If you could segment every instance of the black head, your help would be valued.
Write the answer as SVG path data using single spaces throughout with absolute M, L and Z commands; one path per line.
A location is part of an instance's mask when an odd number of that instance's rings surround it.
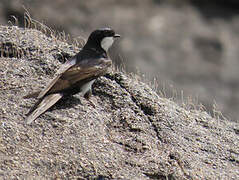
M 113 43 L 115 39 L 116 38 L 120 37 L 120 35 L 115 33 L 116 32 L 112 29 L 108 28 L 101 28 L 96 30 L 91 33 L 85 46 L 83 47 L 86 48 L 99 48 L 105 50 L 103 51 L 108 51 L 108 49 Z

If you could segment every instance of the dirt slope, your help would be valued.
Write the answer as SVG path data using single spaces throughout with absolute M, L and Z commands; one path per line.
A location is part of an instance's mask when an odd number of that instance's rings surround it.
M 233 0 L 139 0 L 103 0 L 99 1 L 93 0 L 82 1 L 70 0 L 57 0 L 53 1 L 45 0 L 38 1 L 20 0 L 0 0 L 0 24 L 8 25 L 10 20 L 14 21 L 12 15 L 18 18 L 18 24 L 24 28 L 24 19 L 23 17 L 25 10 L 22 6 L 24 5 L 30 13 L 31 17 L 55 29 L 69 33 L 74 37 L 82 36 L 86 38 L 93 29 L 108 26 L 113 28 L 122 35 L 120 43 L 116 43 L 111 50 L 112 58 L 117 64 L 125 66 L 128 72 L 140 72 L 152 82 L 156 79 L 160 89 L 164 89 L 169 97 L 174 96 L 179 103 L 181 99 L 181 91 L 183 90 L 185 98 L 189 96 L 205 106 L 208 112 L 213 112 L 215 101 L 218 108 L 227 118 L 233 121 L 239 122 L 239 93 L 239 73 L 238 69 L 239 65 L 239 38 L 238 34 L 239 30 L 239 0 Z M 173 85 L 174 92 L 171 91 Z
M 1 55 L 0 62 L 0 170 L 0 179 L 86 179 L 229 179 L 237 179 L 239 175 L 239 126 L 235 123 L 213 118 L 206 113 L 196 110 L 186 110 L 168 99 L 160 97 L 149 87 L 135 78 L 120 72 L 112 72 L 95 82 L 92 100 L 95 104 L 95 109 L 78 95 L 64 99 L 29 126 L 24 123 L 25 114 L 34 103 L 34 99 L 24 100 L 22 96 L 33 90 L 39 90 L 51 79 L 61 63 L 62 57 L 68 57 L 77 52 L 73 47 L 63 42 L 47 37 L 39 31 L 14 27 L 0 26 Z

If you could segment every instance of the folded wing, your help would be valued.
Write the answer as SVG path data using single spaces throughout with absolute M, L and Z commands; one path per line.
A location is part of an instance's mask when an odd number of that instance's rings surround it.
M 96 60 L 88 59 L 85 60 L 80 62 L 75 65 L 69 66 L 71 65 L 65 65 L 62 69 L 50 83 L 43 90 L 39 95 L 38 98 L 40 98 L 46 95 L 46 94 L 50 94 L 54 93 L 61 92 L 69 88 L 73 85 L 86 79 L 94 79 L 100 76 L 104 75 L 108 68 L 109 67 L 111 66 L 112 62 L 112 61 L 108 59 L 101 58 Z

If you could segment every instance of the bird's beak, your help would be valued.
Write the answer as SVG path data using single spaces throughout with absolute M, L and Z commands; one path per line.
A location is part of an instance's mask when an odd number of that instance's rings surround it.
M 122 37 L 118 34 L 116 34 L 112 37 L 117 38 Z

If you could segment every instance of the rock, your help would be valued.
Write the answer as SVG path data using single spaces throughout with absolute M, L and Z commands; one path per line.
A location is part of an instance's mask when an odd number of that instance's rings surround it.
M 61 53 L 68 57 L 77 52 L 72 46 L 53 38 L 48 37 L 35 29 L 23 29 L 16 27 L 0 26 L 1 44 L 7 44 L 9 48 L 1 48 L 0 69 L 0 107 L 0 177 L 4 179 L 78 179 L 207 179 L 237 179 L 239 175 L 238 167 L 239 163 L 239 147 L 238 124 L 224 120 L 213 118 L 205 112 L 195 109 L 187 110 L 166 98 L 162 98 L 147 85 L 134 76 L 130 77 L 122 72 L 111 71 L 105 76 L 98 79 L 94 85 L 92 101 L 96 105 L 95 109 L 79 95 L 65 98 L 31 124 L 27 126 L 24 120 L 25 114 L 34 103 L 34 99 L 22 99 L 27 92 L 41 89 L 52 78 L 59 67 L 62 59 L 56 59 L 56 54 Z M 6 56 L 11 49 L 20 50 L 21 56 L 17 53 L 12 53 L 10 57 Z
M 173 96 L 177 101 L 181 103 L 181 90 L 185 96 L 194 99 L 205 106 L 208 112 L 213 113 L 215 105 L 217 103 L 217 110 L 221 111 L 229 120 L 238 121 L 239 98 L 238 94 L 239 88 L 238 78 L 239 74 L 238 68 L 239 64 L 238 57 L 239 42 L 238 35 L 239 28 L 238 7 L 238 0 L 200 0 L 156 0 L 150 1 L 142 0 L 120 1 L 112 0 L 96 1 L 94 0 L 82 1 L 56 1 L 2 0 L 0 3 L 0 22 L 6 25 L 9 20 L 16 21 L 11 16 L 13 15 L 18 18 L 18 24 L 24 27 L 24 16 L 25 9 L 21 6 L 24 5 L 33 18 L 59 31 L 69 33 L 74 37 L 78 37 L 80 33 L 83 37 L 87 37 L 92 30 L 99 27 L 110 26 L 122 35 L 121 41 L 117 46 L 117 51 L 114 47 L 111 52 L 113 60 L 120 66 L 125 66 L 128 72 L 138 72 L 152 82 L 156 80 L 160 91 L 166 90 L 165 94 L 169 97 Z

